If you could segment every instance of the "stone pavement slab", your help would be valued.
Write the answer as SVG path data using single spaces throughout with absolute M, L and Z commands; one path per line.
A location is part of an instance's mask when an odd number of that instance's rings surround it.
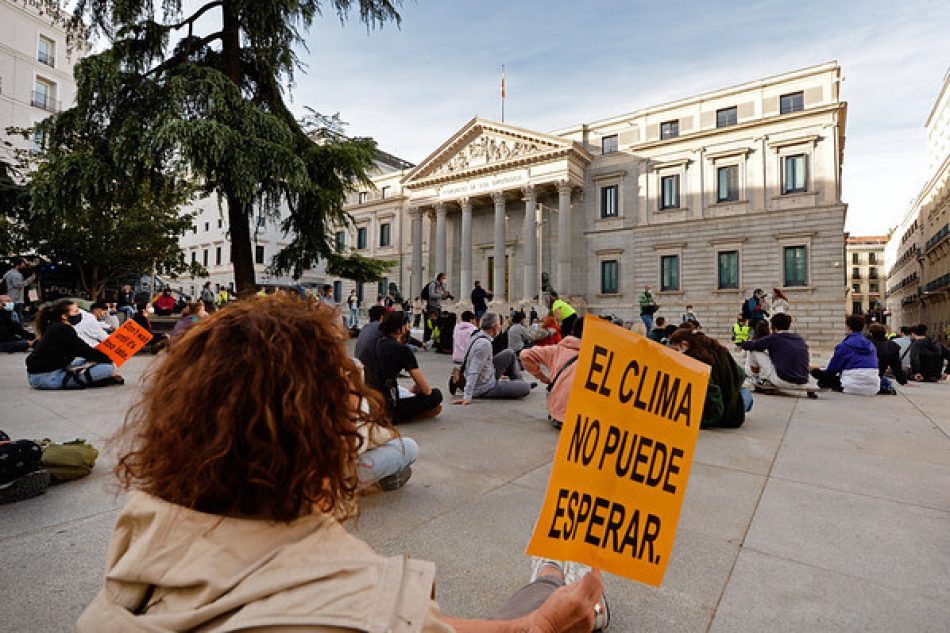
M 660 589 L 605 575 L 615 631 L 945 631 L 950 614 L 950 385 L 926 384 L 900 388 L 900 396 L 864 398 L 822 392 L 819 401 L 760 395 L 743 428 L 701 431 L 671 564 Z M 400 431 L 419 442 L 421 454 L 410 483 L 398 492 L 369 494 L 361 499 L 361 518 L 349 528 L 382 552 L 433 560 L 437 566 L 437 596 L 444 611 L 465 617 L 487 617 L 527 580 L 529 565 L 523 552 L 541 504 L 559 434 L 546 423 L 543 388 L 516 402 L 480 402 L 465 408 L 448 404 L 439 418 L 403 425 Z M 0 427 L 14 437 L 88 438 L 103 450 L 93 476 L 56 487 L 36 499 L 0 507 L 0 631 L 67 631 L 99 587 L 109 532 L 123 500 L 110 473 L 116 457 L 105 440 L 121 426 L 125 412 L 138 396 L 141 376 L 156 359 L 136 356 L 124 369 L 125 387 L 70 393 L 35 392 L 26 385 L 22 355 L 0 356 Z M 445 386 L 452 363 L 447 357 L 422 352 L 420 362 L 433 384 Z

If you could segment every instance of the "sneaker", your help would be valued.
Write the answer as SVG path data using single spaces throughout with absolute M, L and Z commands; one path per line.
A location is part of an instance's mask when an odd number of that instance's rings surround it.
M 402 470 L 381 479 L 378 482 L 380 489 L 387 492 L 396 490 L 404 486 L 409 480 L 411 478 L 412 472 L 411 466 L 408 466 Z
M 813 391 L 808 391 L 806 396 L 810 399 L 818 399 L 818 395 L 817 392 Z
M 533 390 L 538 387 L 539 382 L 531 382 L 530 385 L 530 389 Z
M 580 580 L 588 573 L 592 571 L 591 567 L 583 564 L 570 561 L 564 561 L 563 566 L 564 570 L 565 584 L 571 584 Z M 610 621 L 610 609 L 604 593 L 601 600 L 595 608 L 595 619 L 593 631 L 602 631 L 608 628 Z
M 565 563 L 557 560 L 538 557 L 532 557 L 532 570 L 529 582 L 535 582 L 541 575 L 540 573 L 543 567 L 548 566 L 553 567 L 559 570 L 562 576 L 564 576 L 564 567 Z
M 0 485 L 0 503 L 5 503 L 18 501 L 30 498 L 43 493 L 49 485 L 50 481 L 50 474 L 45 470 L 38 470 L 22 476 L 15 480 L 6 484 Z

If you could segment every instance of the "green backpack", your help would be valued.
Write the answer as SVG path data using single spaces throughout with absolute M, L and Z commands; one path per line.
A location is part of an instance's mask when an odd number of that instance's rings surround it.
M 53 442 L 48 438 L 35 442 L 43 449 L 42 465 L 49 473 L 53 483 L 77 479 L 89 475 L 94 467 L 98 454 L 98 450 L 83 439 L 78 439 L 60 444 Z

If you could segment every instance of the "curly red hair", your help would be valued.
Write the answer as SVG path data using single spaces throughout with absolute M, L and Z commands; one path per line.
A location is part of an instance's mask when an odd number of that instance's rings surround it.
M 356 427 L 364 422 L 389 425 L 381 398 L 363 382 L 359 369 L 346 353 L 341 336 L 340 316 L 334 311 L 294 298 L 274 296 L 238 302 L 190 328 L 169 352 L 163 362 L 143 379 L 145 387 L 141 401 L 131 409 L 116 439 L 122 447 L 115 471 L 123 487 L 140 489 L 166 501 L 206 513 L 286 522 L 317 509 L 344 517 L 352 514 L 357 483 L 355 465 L 362 440 Z M 354 396 L 369 399 L 371 412 L 363 415 L 353 407 Z

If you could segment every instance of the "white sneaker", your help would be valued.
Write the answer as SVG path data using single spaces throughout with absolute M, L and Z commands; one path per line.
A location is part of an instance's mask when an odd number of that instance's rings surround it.
M 557 560 L 538 557 L 532 557 L 532 569 L 529 582 L 535 582 L 540 576 L 541 569 L 546 566 L 556 567 L 566 579 L 564 568 L 565 563 Z

